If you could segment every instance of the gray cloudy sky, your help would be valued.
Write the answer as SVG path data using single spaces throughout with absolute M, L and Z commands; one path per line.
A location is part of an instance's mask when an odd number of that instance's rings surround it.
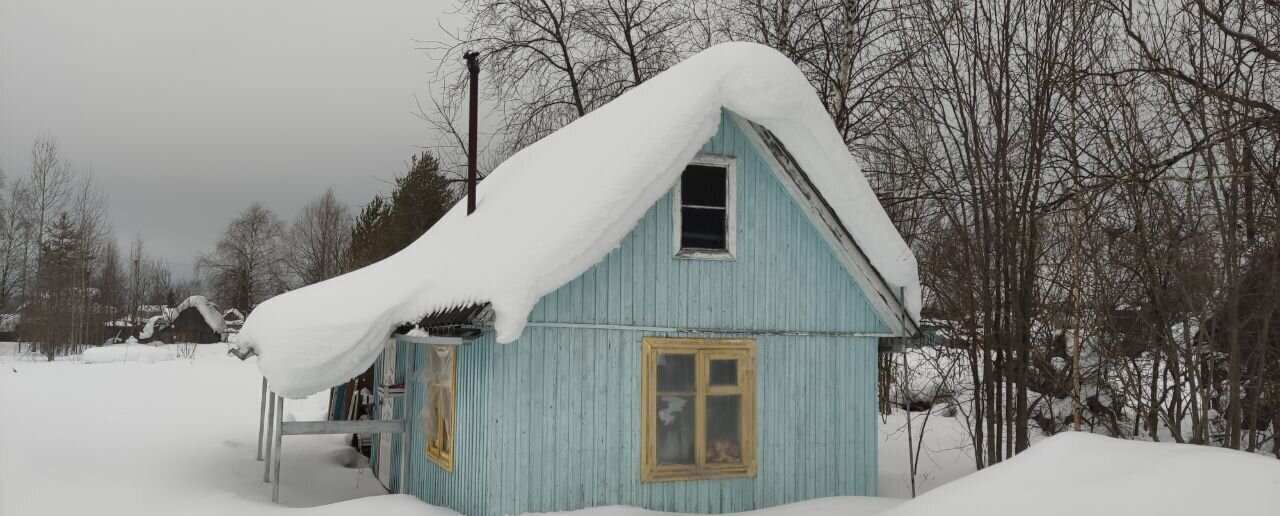
M 141 233 L 152 253 L 170 262 L 175 275 L 189 276 L 195 256 L 211 248 L 218 233 L 234 215 L 254 201 L 261 201 L 289 221 L 302 205 L 331 185 L 340 198 L 357 207 L 387 186 L 382 182 L 400 173 L 418 146 L 432 143 L 431 129 L 412 115 L 415 94 L 425 99 L 435 64 L 412 40 L 441 38 L 440 19 L 450 8 L 446 0 L 315 1 L 311 0 L 0 0 L 0 167 L 10 179 L 29 173 L 31 142 L 41 134 L 53 135 L 76 168 L 90 170 L 109 196 L 111 219 L 123 250 L 135 235 Z

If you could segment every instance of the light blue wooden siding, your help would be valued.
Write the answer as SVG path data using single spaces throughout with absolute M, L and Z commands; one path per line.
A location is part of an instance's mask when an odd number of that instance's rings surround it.
M 635 229 L 601 262 L 570 283 L 544 297 L 531 312 L 531 322 L 564 322 L 690 329 L 871 332 L 889 332 L 834 253 L 727 112 L 723 114 L 720 131 L 703 146 L 702 153 L 736 157 L 737 174 L 737 253 L 735 261 L 673 259 L 672 195 L 666 195 L 647 211 Z
M 582 276 L 543 298 L 531 315 L 531 324 L 514 344 L 496 345 L 491 331 L 459 351 L 458 406 L 453 474 L 426 460 L 419 422 L 415 421 L 409 492 L 428 502 L 473 515 L 493 515 L 622 504 L 667 511 L 707 513 L 741 511 L 826 496 L 876 494 L 876 339 L 848 334 L 887 332 L 857 285 L 727 114 L 718 133 L 702 152 L 737 157 L 738 259 L 729 262 L 674 259 L 670 195 L 653 206 L 619 247 Z M 641 339 L 646 336 L 753 338 L 758 344 L 757 395 L 758 474 L 755 478 L 657 483 L 640 483 Z M 670 332 L 653 328 L 710 330 L 714 333 Z M 415 379 L 416 400 L 425 399 L 421 380 Z M 420 371 L 425 357 L 420 349 L 415 356 Z M 408 413 L 419 419 L 421 402 Z
M 684 334 L 623 330 L 529 327 L 515 344 L 496 345 L 489 336 L 459 350 L 459 408 L 454 471 L 452 475 L 425 459 L 420 436 L 413 441 L 410 492 L 431 504 L 447 506 L 468 515 L 494 515 L 624 504 L 665 511 L 707 513 L 743 511 L 821 497 L 876 494 L 875 341 L 871 338 L 819 336 L 747 336 L 757 340 L 757 397 L 758 474 L 755 478 L 655 483 L 640 483 L 641 339 L 645 336 L 675 336 Z

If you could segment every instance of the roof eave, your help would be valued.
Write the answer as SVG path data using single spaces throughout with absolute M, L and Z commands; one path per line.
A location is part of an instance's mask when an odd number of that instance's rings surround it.
M 867 298 L 880 318 L 890 329 L 895 336 L 914 336 L 920 334 L 918 324 L 907 314 L 901 291 L 888 283 L 878 269 L 873 266 L 865 253 L 826 200 L 782 142 L 765 127 L 730 111 L 731 116 L 768 164 L 788 192 L 797 202 L 815 227 L 836 253 L 839 260 L 856 282 L 869 294 Z

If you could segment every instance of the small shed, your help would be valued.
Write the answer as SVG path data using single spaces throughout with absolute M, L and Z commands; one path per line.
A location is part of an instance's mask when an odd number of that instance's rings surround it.
M 167 326 L 159 332 L 159 340 L 171 343 L 216 343 L 222 341 L 222 335 L 226 328 L 225 321 L 223 315 L 213 303 L 203 296 L 195 295 L 186 299 L 174 309 L 175 314 Z
M 245 318 L 242 312 L 235 308 L 230 308 L 223 312 L 223 318 L 225 325 L 228 329 L 233 328 L 238 328 L 242 326 Z
M 503 515 L 621 504 L 681 513 L 740 512 L 819 497 L 877 494 L 877 339 L 918 333 L 920 288 L 914 256 L 892 224 L 802 72 L 778 52 L 756 44 L 721 44 L 690 58 L 509 158 L 480 184 L 474 214 L 461 202 L 411 246 L 380 263 L 269 299 L 248 316 L 237 343 L 239 354 L 256 353 L 270 391 L 296 399 L 347 381 L 374 365 L 378 419 L 405 424 L 374 439 L 375 475 L 388 486 L 469 515 Z
M 22 319 L 22 315 L 19 311 L 14 313 L 8 313 L 0 314 L 0 341 L 16 341 L 18 338 L 18 332 Z

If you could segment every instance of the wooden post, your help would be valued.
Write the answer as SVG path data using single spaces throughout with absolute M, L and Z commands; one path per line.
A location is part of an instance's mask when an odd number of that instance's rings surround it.
M 276 394 L 273 392 L 269 394 L 269 405 L 267 419 L 267 426 L 266 435 L 267 449 L 264 466 L 264 473 L 263 482 L 270 482 L 272 452 L 271 445 L 274 427 L 276 402 L 277 398 Z
M 258 441 L 256 460 L 263 461 L 264 441 L 264 437 L 265 427 L 267 423 L 267 387 L 267 379 L 263 376 L 260 397 L 260 414 Z
M 411 414 L 414 404 L 414 376 L 416 372 L 416 365 L 417 353 L 419 346 L 408 346 L 408 350 L 403 382 L 405 391 L 402 398 L 403 402 L 402 418 L 405 422 L 405 431 L 401 435 L 401 458 L 399 482 L 397 487 L 399 494 L 408 494 L 407 486 L 409 481 L 410 470 L 409 466 L 411 450 L 410 442 L 414 435 L 413 431 L 415 418 Z
M 276 417 L 273 423 L 275 427 L 273 462 L 275 471 L 272 500 L 277 503 L 279 502 L 280 480 L 281 455 L 283 428 L 283 410 L 284 398 L 281 396 L 277 396 L 275 401 L 276 405 L 275 409 Z

